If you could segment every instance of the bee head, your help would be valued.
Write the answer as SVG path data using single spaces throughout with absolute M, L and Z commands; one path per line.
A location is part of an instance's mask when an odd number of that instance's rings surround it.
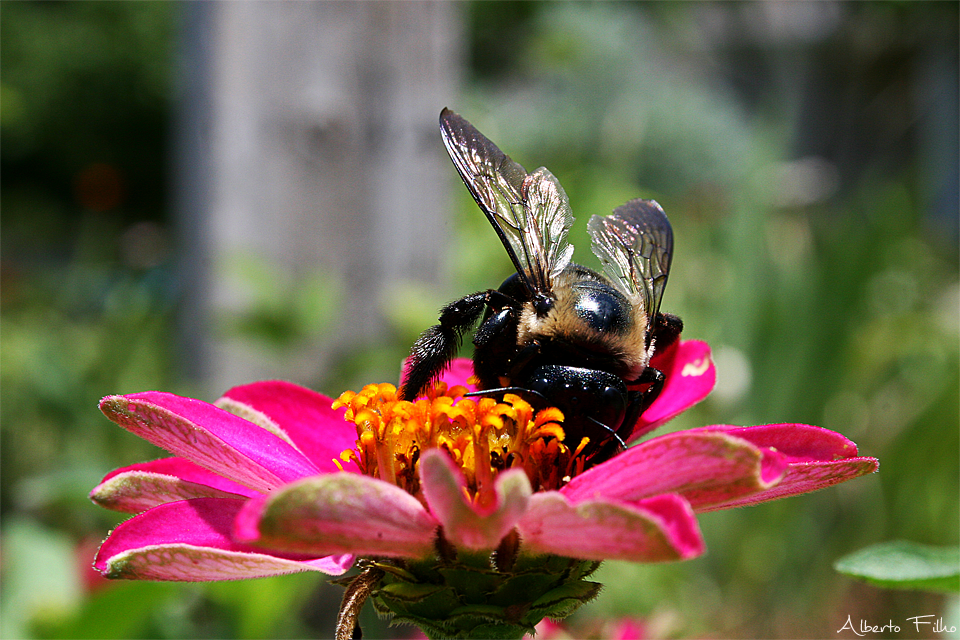
M 555 305 L 556 299 L 550 295 L 542 294 L 536 294 L 532 302 L 534 311 L 538 317 L 542 318 L 548 315 Z

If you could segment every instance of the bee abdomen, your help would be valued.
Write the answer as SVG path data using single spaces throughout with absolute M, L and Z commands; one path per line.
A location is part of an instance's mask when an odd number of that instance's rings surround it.
M 530 390 L 552 400 L 565 416 L 564 427 L 572 432 L 567 435 L 576 438 L 587 434 L 593 440 L 604 439 L 617 430 L 623 421 L 627 409 L 628 393 L 626 385 L 620 377 L 604 371 L 562 365 L 543 365 L 534 370 L 526 382 Z M 607 433 L 590 433 L 583 421 L 586 416 L 590 416 L 592 424 L 601 425 Z

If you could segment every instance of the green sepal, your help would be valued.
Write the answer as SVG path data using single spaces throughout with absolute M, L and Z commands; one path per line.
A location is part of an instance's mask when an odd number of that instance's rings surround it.
M 453 586 L 459 593 L 463 602 L 471 603 L 484 602 L 488 594 L 496 590 L 504 579 L 503 575 L 491 570 L 480 570 L 474 567 L 452 566 L 438 569 L 438 573 L 446 584 Z
M 475 558 L 450 562 L 429 560 L 405 563 L 395 571 L 389 571 L 384 562 L 384 578 L 370 596 L 378 613 L 392 617 L 392 623 L 409 623 L 419 626 L 429 638 L 519 638 L 534 631 L 534 627 L 545 617 L 561 619 L 598 594 L 602 585 L 581 579 L 595 571 L 599 563 L 554 556 L 523 557 L 515 564 L 512 571 L 499 571 L 489 561 L 485 567 Z
M 419 626 L 429 638 L 469 638 L 516 639 L 535 632 L 533 625 L 507 621 L 502 619 L 503 609 L 499 607 L 492 607 L 481 605 L 473 605 L 453 610 L 443 621 L 416 616 L 396 614 L 392 623 L 411 623 Z
M 488 622 L 481 619 L 471 621 L 466 615 L 458 620 L 463 628 L 429 619 L 397 616 L 392 624 L 399 623 L 408 623 L 418 626 L 430 640 L 465 638 L 480 638 L 494 640 L 515 640 L 535 631 L 531 628 L 495 622 Z
M 380 596 L 406 603 L 418 603 L 446 588 L 436 585 L 430 585 L 398 582 L 384 585 L 377 591 Z
M 602 584 L 584 581 L 567 583 L 545 594 L 531 605 L 530 616 L 538 617 L 538 621 L 546 617 L 555 620 L 561 619 L 569 615 L 582 605 L 598 596 L 602 588 Z
M 460 602 L 455 591 L 450 587 L 439 585 L 428 585 L 404 583 L 391 583 L 383 586 L 373 594 L 374 600 L 380 600 L 390 611 L 399 615 L 410 615 L 418 617 L 435 617 L 437 611 L 447 612 L 459 606 Z
M 509 606 L 516 603 L 525 601 L 529 602 L 534 594 L 545 594 L 556 588 L 558 581 L 556 575 L 539 572 L 527 572 L 511 576 L 502 582 L 498 588 L 490 594 L 489 601 L 500 606 Z

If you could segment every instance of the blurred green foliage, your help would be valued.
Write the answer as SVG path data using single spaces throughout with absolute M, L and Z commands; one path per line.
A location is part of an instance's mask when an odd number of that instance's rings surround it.
M 825 3 L 813 15 L 780 15 L 753 3 L 474 3 L 467 6 L 469 75 L 458 110 L 528 169 L 545 164 L 561 180 L 575 209 L 577 260 L 592 264 L 584 222 L 636 196 L 657 198 L 673 221 L 678 246 L 663 308 L 684 317 L 687 337 L 710 341 L 718 368 L 718 387 L 709 399 L 668 426 L 673 430 L 717 423 L 810 422 L 844 433 L 881 462 L 881 473 L 809 496 L 699 518 L 710 552 L 693 562 L 659 566 L 605 564 L 603 596 L 581 616 L 644 616 L 660 636 L 833 637 L 848 616 L 885 620 L 945 611 L 940 595 L 880 591 L 834 573 L 832 562 L 851 551 L 892 538 L 950 547 L 960 537 L 960 406 L 956 200 L 942 199 L 956 181 L 956 79 L 958 7 L 955 3 Z M 102 419 L 94 405 L 99 396 L 154 388 L 191 393 L 177 371 L 173 319 L 179 296 L 172 273 L 165 145 L 175 87 L 172 73 L 177 11 L 174 3 L 0 3 L 3 249 L 0 375 L 2 438 L 3 637 L 293 637 L 329 635 L 338 592 L 313 575 L 213 585 L 89 584 L 90 544 L 119 519 L 88 504 L 85 495 L 108 469 L 161 454 Z M 498 284 L 511 270 L 500 244 L 464 191 L 457 214 L 453 289 L 384 302 L 395 314 L 397 340 L 342 365 L 342 376 L 403 351 L 446 299 Z M 252 314 L 227 328 L 282 350 L 331 320 L 336 294 L 309 283 L 318 296 L 296 302 L 264 289 Z M 269 265 L 243 265 L 244 273 L 260 284 L 277 279 Z M 371 619 L 367 634 L 387 633 Z
M 3 520 L 3 591 L 0 634 L 7 638 L 26 637 L 74 615 L 89 597 L 83 586 L 97 541 L 120 518 L 91 508 L 85 494 L 120 457 L 135 459 L 158 457 L 153 446 L 127 438 L 102 420 L 95 408 L 99 397 L 120 390 L 175 387 L 169 350 L 175 301 L 162 223 L 167 220 L 165 138 L 172 104 L 170 62 L 174 34 L 171 4 L 88 3 L 4 3 L 0 8 L 2 177 L 2 315 L 0 365 L 2 452 L 0 503 Z M 97 630 L 111 618 L 104 616 L 79 636 L 109 637 L 112 632 Z M 116 622 L 118 637 L 141 634 Z
M 168 58 L 172 44 L 171 12 L 166 4 L 146 3 L 139 9 L 115 3 L 13 3 L 2 6 L 2 101 L 3 295 L 2 358 L 4 462 L 2 470 L 4 513 L 16 499 L 11 494 L 25 476 L 101 464 L 110 450 L 131 445 L 109 434 L 97 435 L 101 421 L 86 410 L 111 388 L 170 383 L 167 348 L 172 293 L 167 272 L 158 266 L 161 256 L 144 263 L 142 255 L 124 255 L 123 245 L 140 234 L 157 232 L 157 226 L 137 226 L 164 218 L 164 135 L 170 102 Z M 113 195 L 105 200 L 94 196 L 85 180 L 91 180 Z M 152 242 L 154 253 L 162 243 Z

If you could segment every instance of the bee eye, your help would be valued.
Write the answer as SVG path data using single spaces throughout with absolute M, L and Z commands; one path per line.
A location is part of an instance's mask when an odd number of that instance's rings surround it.
M 602 333 L 610 332 L 621 335 L 628 327 L 628 311 L 629 303 L 614 290 L 601 286 L 585 286 L 579 287 L 575 310 L 577 316 L 593 329 Z

